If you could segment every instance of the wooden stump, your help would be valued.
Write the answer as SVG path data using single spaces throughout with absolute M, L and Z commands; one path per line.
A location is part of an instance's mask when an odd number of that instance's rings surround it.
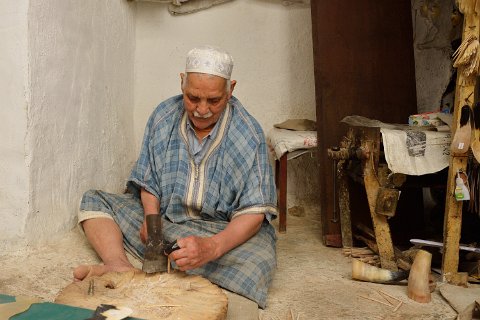
M 227 297 L 220 288 L 201 276 L 189 276 L 182 272 L 152 274 L 152 275 L 132 271 L 123 273 L 112 272 L 99 276 L 90 277 L 80 282 L 75 282 L 69 285 L 59 293 L 55 302 L 94 310 L 101 304 L 109 304 L 128 307 L 135 311 L 131 316 L 146 319 L 194 319 L 217 320 L 226 318 L 228 304 Z

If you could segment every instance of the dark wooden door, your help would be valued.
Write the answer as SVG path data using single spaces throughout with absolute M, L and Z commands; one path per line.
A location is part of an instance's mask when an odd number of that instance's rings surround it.
M 316 108 L 318 128 L 318 140 L 320 173 L 321 211 L 324 241 L 326 245 L 340 246 L 340 222 L 332 222 L 334 205 L 339 205 L 334 202 L 332 161 L 327 157 L 327 148 L 337 145 L 346 131 L 346 126 L 340 125 L 340 120 L 347 115 L 359 115 L 380 120 L 384 122 L 407 123 L 409 115 L 416 112 L 415 74 L 413 48 L 413 38 L 410 0 L 379 1 L 375 0 L 311 0 L 316 98 Z

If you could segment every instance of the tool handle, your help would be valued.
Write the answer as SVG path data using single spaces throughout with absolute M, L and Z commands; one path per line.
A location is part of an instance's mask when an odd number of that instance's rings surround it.
M 164 254 L 168 255 L 174 251 L 180 249 L 176 240 L 175 241 L 171 243 L 167 243 L 164 248 Z

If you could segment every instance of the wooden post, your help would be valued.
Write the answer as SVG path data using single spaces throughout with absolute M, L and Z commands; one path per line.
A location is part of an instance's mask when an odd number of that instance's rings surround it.
M 376 174 L 376 168 L 378 164 L 379 151 L 380 133 L 379 128 L 364 128 L 365 133 L 362 143 L 362 147 L 365 153 L 366 157 L 363 161 L 363 167 L 365 188 L 367 195 L 372 220 L 382 268 L 397 271 L 398 269 L 395 259 L 394 250 L 389 225 L 386 216 L 380 215 L 377 214 L 375 209 L 378 191 L 380 186 Z
M 452 156 L 449 161 L 450 167 L 448 176 L 446 201 L 443 234 L 444 240 L 444 252 L 442 258 L 442 270 L 443 280 L 449 282 L 445 275 L 456 274 L 458 270 L 459 256 L 459 245 L 461 233 L 462 207 L 463 201 L 456 201 L 454 194 L 455 184 L 455 177 L 457 169 L 465 170 L 467 162 L 467 157 Z
M 461 233 L 462 207 L 464 202 L 460 201 L 456 201 L 454 194 L 456 174 L 458 170 L 465 171 L 467 164 L 467 154 L 451 154 L 449 162 L 449 170 L 447 184 L 447 189 L 443 231 L 444 251 L 442 258 L 442 275 L 443 281 L 448 281 L 452 276 L 458 272 L 459 254 L 459 245 Z M 473 107 L 476 82 L 475 75 L 470 79 L 466 78 L 463 71 L 463 67 L 459 67 L 457 73 L 457 82 L 455 96 L 454 112 L 452 126 L 452 138 L 456 130 L 456 127 L 459 121 L 460 113 L 459 111 L 463 105 L 467 104 Z M 473 32 L 478 38 L 479 34 L 479 23 L 477 13 L 472 13 L 464 16 L 463 39 Z
M 278 192 L 279 226 L 279 232 L 284 233 L 286 232 L 287 207 L 287 153 L 285 153 L 280 159 L 276 161 L 276 175 L 277 185 L 279 190 Z

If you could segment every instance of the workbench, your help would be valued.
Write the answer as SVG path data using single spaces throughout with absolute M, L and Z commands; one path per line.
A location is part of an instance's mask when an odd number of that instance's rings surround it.
M 350 160 L 355 159 L 361 163 L 361 180 L 366 192 L 371 219 L 380 258 L 381 266 L 386 269 L 397 270 L 397 261 L 391 235 L 388 219 L 395 216 L 396 205 L 400 195 L 399 188 L 405 183 L 407 175 L 419 176 L 439 172 L 448 166 L 451 137 L 450 132 L 443 132 L 431 131 L 431 128 L 411 127 L 404 125 L 385 124 L 379 121 L 357 116 L 350 116 L 341 121 L 350 126 L 347 134 L 343 139 L 339 148 L 329 149 L 329 157 L 336 161 L 337 174 L 338 198 L 341 220 L 342 240 L 344 247 L 352 246 L 351 218 L 347 177 L 351 169 Z

